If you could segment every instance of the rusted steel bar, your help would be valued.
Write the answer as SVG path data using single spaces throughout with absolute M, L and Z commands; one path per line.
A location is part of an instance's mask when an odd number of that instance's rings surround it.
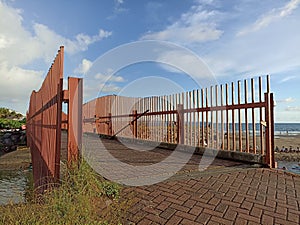
M 188 128 L 186 129 L 188 133 L 187 135 L 188 137 L 188 145 L 192 145 L 192 135 L 193 137 L 192 128 L 192 113 L 188 113 L 187 116 L 188 114 L 188 122 L 187 124 Z M 190 90 L 187 94 L 188 103 L 187 101 L 188 107 L 186 108 L 193 108 L 192 105 L 192 93 Z
M 140 118 L 148 113 L 149 110 L 146 110 L 146 111 L 140 114 L 126 125 L 116 132 L 113 137 L 114 137 L 122 132 L 128 127 L 131 125 Z
M 221 143 L 222 141 L 221 145 L 221 149 L 224 150 L 224 144 L 225 140 L 224 133 L 224 110 L 221 110 Z M 221 106 L 222 108 L 224 105 L 224 97 L 223 99 L 224 88 L 222 84 L 220 87 Z
M 178 136 L 179 144 L 184 144 L 184 119 L 183 108 L 183 104 L 178 104 L 177 107 L 177 113 L 178 111 L 177 115 L 178 127 L 178 132 L 177 130 Z
M 137 138 L 137 121 L 138 119 L 137 114 L 137 110 L 133 110 L 133 137 L 136 138 Z
M 179 132 L 178 128 L 179 124 L 177 111 L 176 114 L 174 114 L 176 121 L 176 128 L 175 126 L 176 132 L 176 141 L 174 142 L 179 143 L 179 134 L 178 130 Z M 175 103 L 174 107 L 178 108 L 177 107 L 179 103 L 179 95 L 181 94 L 176 93 L 175 96 Z
M 253 150 L 254 154 L 258 153 L 256 151 L 256 125 L 255 114 L 255 110 L 256 109 L 252 108 L 252 125 L 253 141 Z M 251 89 L 252 99 L 252 103 L 256 102 L 255 101 L 255 85 L 253 77 L 251 80 Z
M 248 117 L 248 110 L 246 107 L 245 112 L 245 124 L 246 140 L 246 152 L 249 153 L 249 132 Z M 244 82 L 244 89 L 245 93 L 244 94 L 245 100 L 245 104 L 249 103 L 248 102 L 248 83 L 246 79 Z
M 273 114 L 273 94 L 271 93 L 266 93 L 265 92 L 264 97 L 266 104 L 265 116 L 266 122 L 266 127 L 265 131 L 266 139 L 266 163 L 270 168 L 274 168 L 275 167 L 274 150 L 274 135 L 272 138 L 273 132 L 272 128 L 273 129 L 274 128 L 272 124 L 274 122 L 273 119 L 274 118 L 272 114 Z
M 264 141 L 264 137 L 263 133 L 264 135 L 263 128 L 264 130 L 262 123 L 263 119 L 263 115 L 262 108 L 264 107 L 259 107 L 260 121 L 259 120 L 260 128 L 260 154 L 264 155 L 265 154 L 264 149 L 264 144 L 263 139 Z M 258 86 L 259 94 L 259 101 L 261 104 L 262 100 L 262 80 L 260 76 L 259 79 L 259 88 Z
M 171 114 L 168 114 L 167 117 L 167 127 L 168 125 L 167 134 L 167 139 L 168 143 L 171 143 L 171 134 L 172 136 L 171 131 L 172 124 L 171 119 Z M 170 100 L 170 96 L 171 95 L 167 96 L 167 111 L 170 111 L 171 109 Z
M 270 118 L 270 135 L 271 147 L 270 145 L 271 150 L 270 155 L 270 168 L 274 168 L 276 167 L 275 162 L 275 157 L 274 152 L 275 148 L 274 135 L 274 98 L 273 93 L 270 93 L 270 112 L 269 110 Z
M 112 123 L 112 116 L 111 111 L 109 114 L 108 112 L 108 117 L 109 117 L 107 122 L 108 124 L 107 128 L 108 126 L 108 135 L 111 136 L 113 135 L 113 131 L 112 126 L 113 128 Z
M 242 134 L 243 136 L 242 129 L 242 123 L 241 110 L 239 107 L 238 111 L 238 115 L 239 127 L 239 151 L 242 151 Z M 238 105 L 242 104 L 241 103 L 241 81 L 238 81 Z
M 215 148 L 218 149 L 219 149 L 219 129 L 218 131 L 219 126 L 218 125 L 219 121 L 218 119 L 219 111 L 215 111 L 216 113 L 216 136 L 214 137 L 216 144 Z M 217 108 L 218 105 L 218 85 L 215 85 L 215 102 Z
M 228 84 L 225 85 L 225 89 L 226 93 L 225 91 L 226 105 L 226 139 L 227 147 L 226 147 L 228 151 L 230 149 L 229 140 L 230 140 L 229 137 L 230 139 L 229 134 L 229 111 L 228 107 L 229 103 L 228 104 L 229 96 L 228 92 L 229 87 L 228 89 Z
M 196 119 L 196 112 L 194 112 L 193 115 L 193 135 L 192 133 L 193 137 L 192 135 L 193 139 L 193 146 L 197 146 L 197 137 L 196 139 L 197 133 L 197 126 L 199 121 L 197 120 Z M 197 95 L 196 94 L 196 90 L 193 90 L 193 98 L 192 100 L 193 108 L 196 108 L 196 99 Z
M 220 111 L 228 109 L 228 110 L 243 109 L 247 108 L 248 109 L 263 107 L 265 106 L 265 103 L 263 102 L 256 102 L 252 103 L 244 104 L 236 105 L 238 104 L 233 105 L 215 106 L 210 107 L 210 106 L 198 108 L 186 109 L 183 110 L 184 113 L 205 112 L 216 111 Z M 175 110 L 171 110 L 167 111 L 162 111 L 150 112 L 146 115 L 159 115 L 176 114 L 177 111 Z M 117 115 L 112 115 L 111 118 L 120 118 L 124 117 L 124 118 L 133 116 L 133 114 L 115 114 Z M 85 117 L 84 122 L 90 122 L 95 121 L 95 120 L 94 116 L 93 118 L 86 118 Z M 100 116 L 96 119 L 108 119 L 111 117 L 109 116 Z
M 173 134 L 172 139 L 173 137 L 172 143 L 176 143 L 176 131 L 175 133 L 176 129 L 176 120 L 174 112 L 172 115 L 173 126 L 172 129 L 172 136 Z M 175 110 L 176 102 L 175 104 L 176 100 L 176 95 L 174 94 L 172 94 L 172 110 Z
M 206 135 L 205 139 L 207 140 L 207 147 L 210 147 L 209 138 L 209 125 L 208 127 L 209 123 L 208 121 L 209 119 L 208 111 L 209 112 L 208 110 L 206 113 L 206 122 L 205 120 L 206 124 Z M 208 107 L 208 88 L 206 88 L 205 91 L 205 103 L 207 109 Z
M 266 78 L 267 80 L 267 93 L 270 93 L 270 77 L 268 74 Z
M 204 147 L 205 136 L 204 133 L 204 112 L 201 112 L 202 119 L 200 120 L 202 120 L 201 127 L 201 133 L 202 131 L 201 137 L 202 143 L 202 147 Z M 201 107 L 204 108 L 204 89 L 201 89 Z
M 232 143 L 233 145 L 232 150 L 235 151 L 236 149 L 236 141 L 235 126 L 235 111 L 236 110 L 232 109 Z M 235 91 L 234 84 L 233 81 L 231 85 L 232 89 L 232 105 L 235 105 Z
M 214 145 L 214 118 L 213 114 L 214 116 L 213 110 L 211 110 L 210 115 L 211 115 L 210 126 L 210 147 L 212 148 L 216 147 Z M 214 94 L 213 90 L 213 86 L 211 86 L 210 89 L 210 105 L 212 109 L 213 106 L 213 98 Z

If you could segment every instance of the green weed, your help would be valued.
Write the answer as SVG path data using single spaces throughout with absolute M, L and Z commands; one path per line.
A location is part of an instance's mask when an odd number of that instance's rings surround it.
M 60 186 L 46 192 L 41 196 L 34 196 L 31 201 L 23 204 L 0 206 L 1 217 L 0 218 L 0 224 L 56 224 L 91 224 L 98 225 L 121 224 L 124 219 L 126 211 L 130 204 L 127 200 L 120 199 L 121 187 L 114 183 L 106 181 L 92 170 L 84 160 L 77 169 L 76 165 L 73 170 L 66 170 L 63 180 Z

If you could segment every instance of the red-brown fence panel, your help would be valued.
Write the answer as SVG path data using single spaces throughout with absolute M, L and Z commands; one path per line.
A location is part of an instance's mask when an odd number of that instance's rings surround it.
M 80 78 L 68 78 L 68 90 L 63 91 L 63 71 L 64 49 L 61 46 L 48 72 L 40 89 L 38 92 L 33 91 L 30 98 L 29 107 L 27 114 L 27 135 L 28 145 L 31 151 L 34 182 L 34 187 L 39 188 L 38 192 L 42 192 L 50 186 L 58 184 L 60 177 L 60 160 L 62 136 L 62 129 L 67 129 L 67 159 L 68 163 L 77 161 L 79 152 L 81 148 L 82 134 L 82 106 L 83 80 Z M 68 112 L 67 114 L 62 111 L 62 102 L 68 103 Z
M 29 141 L 28 144 L 31 150 L 33 170 L 34 182 L 35 187 L 41 187 L 45 189 L 49 183 L 55 183 L 59 181 L 60 167 L 60 155 L 61 133 L 62 102 L 63 67 L 64 47 L 61 47 L 39 91 L 37 93 L 34 90 L 30 98 L 29 109 L 27 115 L 27 137 Z
M 237 85 L 233 82 L 231 84 L 217 85 L 197 90 L 165 96 L 140 98 L 132 98 L 120 96 L 107 96 L 98 98 L 85 104 L 83 108 L 84 124 L 84 132 L 91 132 L 108 135 L 113 135 L 117 134 L 118 137 L 135 138 L 150 141 L 187 145 L 199 148 L 208 148 L 212 150 L 243 153 L 260 156 L 261 163 L 274 167 L 274 111 L 273 95 L 270 91 L 270 86 L 269 75 L 264 83 L 261 77 L 242 82 L 238 80 Z M 136 122 L 132 120 L 139 118 Z M 147 111 L 145 115 L 142 114 Z

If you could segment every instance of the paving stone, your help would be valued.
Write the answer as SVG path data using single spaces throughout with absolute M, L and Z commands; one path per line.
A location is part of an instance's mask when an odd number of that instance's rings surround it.
M 138 187 L 124 187 L 123 194 L 125 199 L 127 197 L 135 203 L 128 210 L 126 219 L 134 224 L 234 224 L 300 224 L 300 207 L 300 176 L 292 175 L 283 171 L 273 169 L 261 168 L 239 168 L 234 165 L 241 165 L 227 160 L 215 159 L 212 165 L 206 170 L 202 172 L 198 171 L 199 164 L 201 156 L 197 155 L 193 155 L 190 161 L 181 171 L 171 178 L 156 184 Z M 106 147 L 112 145 L 111 153 L 117 158 L 132 165 L 141 165 L 148 162 L 154 163 L 159 162 L 166 157 L 171 152 L 161 149 L 156 149 L 149 151 L 143 151 L 143 154 L 136 155 L 136 151 L 129 150 L 125 147 L 116 143 L 107 143 Z M 102 157 L 103 165 L 108 167 L 105 169 L 112 170 L 112 174 L 118 178 L 123 172 L 122 168 L 115 168 L 116 165 L 107 163 Z M 131 174 L 125 174 L 131 179 L 136 179 L 136 175 L 133 171 Z M 161 175 L 154 171 L 152 175 Z

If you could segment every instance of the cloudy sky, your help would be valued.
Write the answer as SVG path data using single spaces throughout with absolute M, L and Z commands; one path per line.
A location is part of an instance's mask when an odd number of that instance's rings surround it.
M 275 93 L 276 107 L 276 122 L 300 122 L 300 13 L 300 0 L 196 0 L 174 1 L 105 0 L 93 1 L 72 1 L 0 0 L 0 106 L 14 109 L 23 113 L 27 110 L 29 98 L 32 90 L 38 90 L 61 44 L 65 46 L 65 64 L 64 75 L 84 77 L 95 61 L 108 51 L 122 45 L 138 41 L 153 40 L 172 42 L 193 52 L 208 66 L 218 83 L 232 82 L 247 77 L 254 77 L 267 74 L 271 74 L 271 89 Z M 104 71 L 90 75 L 98 84 L 94 86 L 86 81 L 85 88 L 86 99 L 91 98 L 101 90 L 101 94 L 119 93 L 121 89 L 144 77 L 155 76 L 168 78 L 181 86 L 185 90 L 191 90 L 197 88 L 194 81 L 187 79 L 187 74 L 181 74 L 178 70 L 145 62 L 129 66 L 118 71 L 111 76 L 109 82 L 105 82 L 112 71 Z M 145 85 L 146 92 L 147 83 L 136 82 L 140 85 Z M 179 55 L 180 61 L 187 60 Z M 137 91 L 131 95 L 141 93 Z

